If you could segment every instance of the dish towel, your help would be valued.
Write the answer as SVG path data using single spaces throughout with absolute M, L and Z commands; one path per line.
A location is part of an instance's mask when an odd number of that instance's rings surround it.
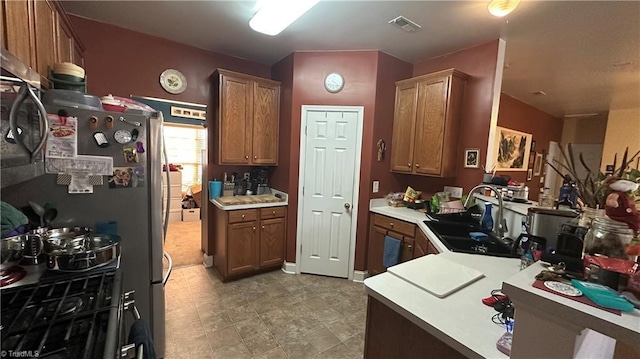
M 138 348 L 138 346 L 143 345 L 144 350 L 143 353 L 143 359 L 157 359 L 156 354 L 154 348 L 152 336 L 151 329 L 148 323 L 141 319 L 137 321 L 131 326 L 128 338 L 128 342 L 135 344 Z
M 394 265 L 398 264 L 401 244 L 400 240 L 393 238 L 389 236 L 385 236 L 384 246 L 383 261 L 383 265 L 386 267 L 390 267 Z
M 11 235 L 13 231 L 23 225 L 25 225 L 30 222 L 27 217 L 20 211 L 11 205 L 7 203 L 2 201 L 0 204 L 0 216 L 1 236 L 4 238 Z M 16 233 L 12 235 L 16 235 Z

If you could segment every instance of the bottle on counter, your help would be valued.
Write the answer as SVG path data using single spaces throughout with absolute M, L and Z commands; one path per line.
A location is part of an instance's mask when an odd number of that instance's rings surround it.
M 481 228 L 484 230 L 488 231 L 492 231 L 493 229 L 494 221 L 493 223 L 492 212 L 492 204 L 490 203 L 485 203 L 485 210 L 483 216 L 481 220 Z

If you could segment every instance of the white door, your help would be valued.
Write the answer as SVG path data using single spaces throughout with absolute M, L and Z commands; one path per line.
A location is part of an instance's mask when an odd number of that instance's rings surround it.
M 355 230 L 357 193 L 356 189 L 359 181 L 361 131 L 363 112 L 362 107 L 345 108 L 309 106 L 303 106 L 301 169 L 300 183 L 303 188 L 300 202 L 298 240 L 300 247 L 300 272 L 348 278 L 353 269 L 353 259 L 355 248 Z

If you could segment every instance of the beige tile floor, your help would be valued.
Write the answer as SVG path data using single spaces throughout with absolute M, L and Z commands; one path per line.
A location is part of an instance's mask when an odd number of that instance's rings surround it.
M 166 289 L 166 323 L 167 335 L 166 358 L 204 358 L 227 359 L 260 358 L 328 358 L 344 359 L 362 358 L 363 354 L 366 313 L 366 298 L 363 285 L 342 279 L 310 275 L 290 275 L 279 270 L 223 284 L 212 269 L 197 265 L 174 269 Z

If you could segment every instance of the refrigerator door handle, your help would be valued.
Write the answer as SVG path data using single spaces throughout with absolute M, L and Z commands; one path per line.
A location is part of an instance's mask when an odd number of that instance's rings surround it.
M 171 274 L 173 266 L 173 262 L 171 257 L 168 252 L 164 251 L 163 254 L 164 258 L 166 258 L 168 262 L 168 268 L 167 272 L 162 281 L 163 288 L 166 284 Z
M 167 151 L 166 149 L 163 131 L 161 133 L 162 157 L 166 170 L 165 172 L 166 176 L 166 184 L 167 194 L 165 199 L 166 205 L 166 210 L 164 215 L 163 224 L 163 244 L 166 240 L 170 211 L 171 210 L 170 205 L 171 192 L 170 173 Z M 168 255 L 165 251 L 164 254 Z
M 9 118 L 9 122 L 10 130 L 13 135 L 15 141 L 18 146 L 29 155 L 29 159 L 32 164 L 35 159 L 37 154 L 41 151 L 45 144 L 48 133 L 48 124 L 47 113 L 42 103 L 38 97 L 33 91 L 28 83 L 25 82 L 22 86 L 16 99 L 10 111 Z M 31 98 L 34 103 L 35 103 L 39 113 L 40 131 L 41 139 L 33 151 L 27 148 L 22 137 L 18 131 L 17 118 L 18 109 L 27 98 L 27 97 Z

